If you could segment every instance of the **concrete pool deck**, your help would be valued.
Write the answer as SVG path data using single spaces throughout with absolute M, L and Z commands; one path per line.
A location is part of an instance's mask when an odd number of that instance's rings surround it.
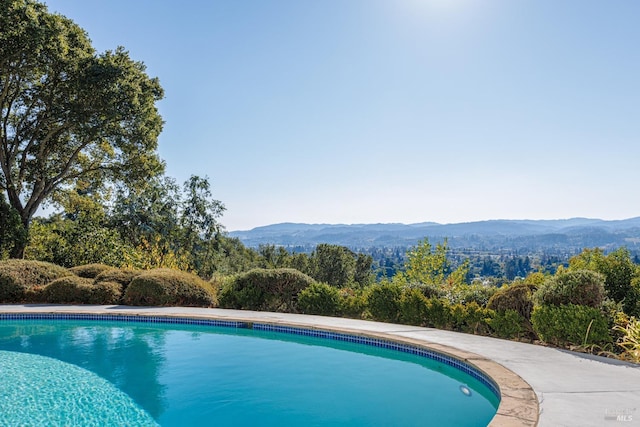
M 542 346 L 428 328 L 351 319 L 304 315 L 219 309 L 168 307 L 83 306 L 40 305 L 0 305 L 0 313 L 73 313 L 195 317 L 288 325 L 374 336 L 423 346 L 446 353 L 475 365 L 494 379 L 500 387 L 502 400 L 491 426 L 512 426 L 528 425 L 551 426 L 595 426 L 640 425 L 640 365 Z

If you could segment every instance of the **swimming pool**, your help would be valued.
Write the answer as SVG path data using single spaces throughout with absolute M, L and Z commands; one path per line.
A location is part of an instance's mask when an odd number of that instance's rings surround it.
M 451 358 L 430 351 L 378 339 L 329 332 L 253 323 L 119 316 L 80 315 L 2 315 L 0 323 L 0 361 L 11 360 L 12 372 L 26 372 L 21 378 L 12 378 L 12 389 L 21 389 L 12 399 L 4 399 L 0 412 L 14 416 L 17 422 L 38 419 L 40 410 L 54 422 L 72 414 L 84 413 L 84 425 L 120 424 L 123 416 L 129 417 L 128 425 L 303 425 L 470 425 L 487 425 L 495 413 L 499 400 L 496 386 L 480 372 Z M 7 383 L 3 374 L 0 378 L 0 391 Z M 83 393 L 95 399 L 83 401 Z M 123 408 L 113 414 L 108 409 Z M 77 407 L 83 402 L 89 409 Z

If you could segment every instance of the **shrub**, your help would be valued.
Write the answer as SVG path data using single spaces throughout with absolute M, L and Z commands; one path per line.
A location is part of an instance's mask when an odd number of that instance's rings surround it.
M 533 309 L 533 295 L 539 286 L 528 281 L 526 282 L 518 282 L 500 288 L 489 300 L 487 307 L 496 312 L 495 327 L 492 326 L 498 335 L 504 338 L 508 338 L 510 336 L 504 336 L 508 330 L 518 330 L 519 337 L 522 331 L 526 331 L 531 338 L 536 338 L 531 323 L 531 313 Z M 517 318 L 521 319 L 521 323 L 510 328 L 505 325 L 501 325 L 501 322 L 507 318 L 516 319 L 513 314 L 506 314 L 510 311 L 514 311 L 518 314 Z
M 454 287 L 449 296 L 450 301 L 453 303 L 459 303 L 465 305 L 474 302 L 482 307 L 486 307 L 490 298 L 497 292 L 497 288 L 493 286 L 486 286 L 479 284 L 474 284 L 468 285 L 464 284 Z
M 557 306 L 569 304 L 580 305 L 596 308 L 601 307 L 605 297 L 604 280 L 604 276 L 591 270 L 567 270 L 547 279 L 544 284 L 540 286 L 533 296 L 534 302 L 539 305 L 552 305 Z
M 487 307 L 498 312 L 515 311 L 524 319 L 529 320 L 533 309 L 533 295 L 539 286 L 521 282 L 510 285 L 504 286 L 495 292 L 488 302 Z
M 123 292 L 123 287 L 120 283 L 103 281 L 104 282 L 93 283 L 90 296 L 88 302 L 89 304 L 108 305 L 117 304 L 121 303 Z
M 543 341 L 557 345 L 579 345 L 584 346 L 611 343 L 607 318 L 599 309 L 582 305 L 569 304 L 560 306 L 548 305 L 536 306 L 533 311 L 531 319 L 535 331 Z
M 219 291 L 227 285 L 232 280 L 232 276 L 225 275 L 219 274 L 214 274 L 209 281 L 213 288 Z
M 419 326 L 422 326 L 426 324 L 428 301 L 421 289 L 413 287 L 408 288 L 404 288 L 399 302 L 400 314 L 400 321 L 407 324 Z
M 427 322 L 427 326 L 434 327 L 440 329 L 451 329 L 453 323 L 451 311 L 451 304 L 446 299 L 440 298 L 430 298 L 428 301 L 426 314 Z
M 412 283 L 405 286 L 412 289 L 417 289 L 427 298 L 436 298 L 445 297 L 447 293 L 443 286 L 434 284 Z M 394 277 L 394 279 L 394 284 L 396 281 Z
M 314 314 L 332 316 L 339 314 L 340 310 L 341 295 L 338 289 L 327 284 L 323 283 L 313 283 L 301 291 L 298 296 L 298 306 L 303 313 L 310 314 Z
M 342 315 L 354 318 L 363 318 L 366 310 L 367 302 L 366 304 L 365 292 L 361 290 L 356 290 L 349 288 L 341 288 L 339 290 L 341 299 L 340 300 L 340 311 Z
M 400 301 L 402 294 L 402 287 L 396 284 L 388 282 L 384 282 L 379 284 L 374 285 L 369 288 L 366 296 L 367 308 L 373 319 L 384 322 L 398 322 L 400 318 Z
M 625 297 L 623 301 L 623 308 L 626 314 L 636 317 L 640 317 L 640 277 L 635 277 L 632 281 Z
M 27 296 L 28 291 L 34 287 L 42 287 L 59 278 L 72 275 L 67 269 L 50 263 L 30 260 L 22 260 L 12 259 L 10 260 L 0 261 L 0 302 L 7 303 L 13 303 L 24 302 L 33 297 L 33 295 Z
M 176 270 L 164 269 L 155 269 L 141 273 L 132 280 L 125 292 L 123 300 L 127 304 L 145 306 L 195 306 L 210 307 L 216 305 L 216 295 L 211 285 L 197 276 L 192 274 Z
M 237 275 L 222 288 L 220 295 L 220 305 L 227 308 L 243 309 L 262 311 L 291 312 L 295 313 L 299 311 L 298 304 L 298 294 L 303 290 L 315 282 L 312 278 L 294 269 L 284 268 L 280 269 L 254 269 L 242 274 Z
M 489 325 L 498 337 L 508 339 L 521 338 L 523 331 L 523 323 L 525 320 L 519 312 L 515 310 L 508 309 L 503 311 L 495 311 L 492 317 L 488 321 Z
M 482 333 L 486 334 L 489 330 L 488 323 L 488 319 L 493 316 L 493 311 L 480 306 L 474 301 L 466 305 L 460 304 L 456 304 L 450 307 L 451 318 L 454 329 L 463 332 L 477 334 Z
M 48 302 L 44 299 L 43 292 L 46 286 L 33 286 L 25 291 L 25 295 L 24 302 L 27 303 L 45 303 Z
M 621 357 L 635 362 L 640 363 L 640 320 L 632 317 L 623 322 L 626 324 L 616 325 L 614 330 L 623 333 L 617 343 L 623 350 Z
M 88 278 L 95 279 L 99 274 L 103 272 L 115 268 L 104 264 L 97 263 L 93 263 L 69 268 L 69 271 L 78 276 L 84 278 Z
M 41 294 L 44 301 L 48 303 L 71 304 L 85 304 L 90 302 L 93 285 L 93 280 L 72 275 L 55 280 L 43 289 Z
M 113 268 L 111 269 L 105 270 L 99 274 L 95 278 L 95 283 L 97 284 L 103 282 L 114 282 L 120 284 L 122 288 L 122 292 L 124 293 L 132 280 L 143 272 L 142 270 L 132 269 L 123 269 Z

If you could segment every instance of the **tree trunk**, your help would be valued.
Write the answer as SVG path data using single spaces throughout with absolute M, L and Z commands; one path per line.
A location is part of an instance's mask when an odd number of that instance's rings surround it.
M 10 258 L 19 259 L 23 259 L 26 246 L 28 242 L 28 233 L 30 222 L 30 218 L 22 218 L 21 222 L 22 224 L 22 230 L 16 232 L 15 236 L 14 245 L 10 253 Z
M 25 258 L 24 257 L 24 253 L 26 246 L 26 241 L 19 241 L 21 242 L 16 242 L 16 243 L 12 250 L 10 254 L 10 258 L 19 259 Z

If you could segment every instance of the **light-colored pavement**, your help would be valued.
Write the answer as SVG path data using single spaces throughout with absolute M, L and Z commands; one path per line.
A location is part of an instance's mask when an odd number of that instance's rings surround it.
M 0 305 L 0 313 L 36 312 L 45 313 L 73 312 L 201 317 L 302 326 L 312 328 L 336 330 L 408 341 L 446 352 L 467 360 L 485 371 L 499 383 L 505 404 L 501 405 L 492 425 L 533 425 L 538 417 L 538 426 L 640 426 L 640 365 L 535 345 L 434 329 L 349 319 L 278 313 L 269 313 L 219 309 L 104 306 Z M 519 379 L 523 379 L 535 392 L 539 407 L 532 406 L 535 397 Z M 532 414 L 533 408 L 539 409 L 539 416 Z M 501 366 L 508 369 L 501 372 Z

